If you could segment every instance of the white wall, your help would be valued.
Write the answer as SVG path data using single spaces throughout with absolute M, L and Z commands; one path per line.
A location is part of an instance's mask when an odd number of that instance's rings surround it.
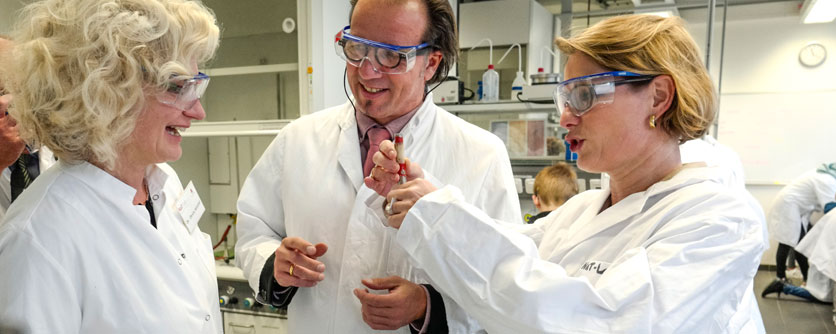
M 346 63 L 336 55 L 334 48 L 334 37 L 337 32 L 349 23 L 350 4 L 348 0 L 310 0 L 310 39 L 311 45 L 310 62 L 313 69 L 312 78 L 312 87 L 309 113 L 345 103 L 346 99 L 343 86 L 343 77 Z
M 836 71 L 836 22 L 807 25 L 801 24 L 797 2 L 782 2 L 778 3 L 729 7 L 723 61 L 721 104 L 723 95 L 750 93 L 776 93 L 836 90 L 836 80 L 832 79 Z M 812 69 L 801 66 L 798 61 L 798 53 L 801 47 L 812 40 L 823 42 L 830 52 L 830 56 L 822 66 Z M 681 16 L 688 22 L 690 31 L 699 45 L 704 48 L 707 34 L 706 25 L 707 9 L 680 11 Z M 772 201 L 783 185 L 747 184 L 747 188 L 768 213 Z M 722 9 L 718 8 L 716 15 L 715 35 L 712 47 L 711 74 L 717 84 L 720 61 L 720 49 L 722 41 Z M 772 247 L 764 253 L 763 264 L 775 264 L 774 253 L 776 245 L 773 241 Z M 806 122 L 805 126 L 812 130 L 835 126 L 832 124 L 817 124 L 813 122 Z M 753 121 L 763 116 L 757 110 L 750 110 Z M 822 109 L 832 105 L 832 101 L 820 101 Z M 803 116 L 803 110 L 798 110 L 796 115 L 785 115 L 789 118 Z M 818 152 L 823 155 L 833 154 L 836 150 Z M 769 133 L 762 133 L 764 142 L 768 140 Z M 784 168 L 780 164 L 770 168 Z M 722 132 L 718 139 L 723 144 Z M 806 168 L 808 170 L 817 167 L 813 165 Z M 784 95 L 773 98 L 786 98 Z M 804 137 L 796 140 L 811 139 Z M 720 117 L 722 123 L 723 116 L 721 112 Z

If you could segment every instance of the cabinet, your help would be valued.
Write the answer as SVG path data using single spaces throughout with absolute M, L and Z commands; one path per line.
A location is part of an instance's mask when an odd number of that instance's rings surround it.
M 237 2 L 217 0 L 204 0 L 204 4 L 214 11 L 221 29 L 221 40 L 215 58 L 200 69 L 212 78 L 201 102 L 207 115 L 205 120 L 193 122 L 191 128 L 183 132 L 182 157 L 171 165 L 184 183 L 193 182 L 206 209 L 199 223 L 201 230 L 209 234 L 215 243 L 234 218 L 239 190 L 252 167 L 281 128 L 292 120 L 307 112 L 309 95 L 308 53 L 309 19 L 307 0 L 274 1 L 270 0 L 252 0 L 243 6 Z M 234 245 L 236 236 L 232 230 L 228 244 Z
M 559 126 L 559 117 L 553 103 L 542 104 L 502 101 L 498 103 L 474 103 L 447 105 L 440 105 L 446 110 L 475 125 L 494 133 L 506 143 L 519 196 L 523 215 L 532 215 L 537 213 L 531 198 L 534 178 L 540 170 L 559 161 L 565 161 L 574 167 L 577 174 L 579 191 L 601 187 L 601 174 L 585 172 L 579 169 L 574 161 L 566 161 L 563 137 L 568 131 Z

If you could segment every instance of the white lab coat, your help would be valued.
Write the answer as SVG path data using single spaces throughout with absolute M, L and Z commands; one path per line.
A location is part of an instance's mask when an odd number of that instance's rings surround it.
M 2 168 L 2 172 L 0 172 L 0 222 L 2 222 L 5 215 L 6 211 L 11 203 L 11 189 L 10 182 L 11 172 L 7 166 L 6 168 Z M 40 171 L 42 173 L 47 169 L 57 163 L 52 152 L 44 146 L 38 151 Z
M 710 135 L 703 136 L 705 137 L 690 140 L 680 145 L 680 159 L 682 164 L 703 162 L 707 167 L 716 167 L 727 169 L 723 183 L 728 186 L 740 189 L 745 189 L 745 177 L 742 163 L 737 153 L 732 149 L 720 143 Z M 608 187 L 610 178 L 608 174 L 602 172 L 602 187 Z
M 0 324 L 19 328 L 26 333 L 221 333 L 222 329 L 212 246 L 208 236 L 196 228 L 190 233 L 173 208 L 175 200 L 184 189 L 172 168 L 164 164 L 148 167 L 147 180 L 157 218 L 158 230 L 151 227 L 149 214 L 145 207 L 130 204 L 137 191 L 104 171 L 88 163 L 73 165 L 61 163 L 41 174 L 10 208 L 0 231 Z
M 579 194 L 535 224 L 524 226 L 525 235 L 513 232 L 462 201 L 456 188 L 448 186 L 424 197 L 411 209 L 397 235 L 397 241 L 417 265 L 423 267 L 437 287 L 448 294 L 492 333 L 763 333 L 764 329 L 752 288 L 752 282 L 767 242 L 762 211 L 756 201 L 744 190 L 730 190 L 723 183 L 725 176 L 717 175 L 718 168 L 699 167 L 683 169 L 670 180 L 658 182 L 645 191 L 633 194 L 600 213 L 600 209 L 609 195 L 609 190 L 591 190 Z
M 769 225 L 769 235 L 780 243 L 794 247 L 798 244 L 801 231 L 806 229 L 810 221 L 810 217 L 814 211 L 822 211 L 825 204 L 833 201 L 836 194 L 836 178 L 828 174 L 810 171 L 796 179 L 782 189 L 773 201 L 767 220 Z
M 352 291 L 356 288 L 364 288 L 360 279 L 397 275 L 417 283 L 427 283 L 425 274 L 409 265 L 405 254 L 394 242 L 395 230 L 384 226 L 378 216 L 365 204 L 381 197 L 364 185 L 358 132 L 353 109 L 349 103 L 297 119 L 282 130 L 255 166 L 245 182 L 238 201 L 238 241 L 236 245 L 236 259 L 254 291 L 259 291 L 259 278 L 265 261 L 277 248 L 285 236 L 297 236 L 313 243 L 327 243 L 328 252 L 320 259 L 326 266 L 325 279 L 312 288 L 300 288 L 288 307 L 288 333 L 361 333 L 374 331 L 362 321 L 361 306 Z M 502 142 L 493 134 L 466 122 L 436 106 L 430 95 L 401 132 L 405 135 L 405 155 L 441 182 L 460 186 L 466 200 L 497 218 L 510 221 L 521 221 L 520 208 L 507 152 Z M 449 300 L 444 300 L 450 331 L 457 333 L 473 332 L 479 326 Z M 409 328 L 403 327 L 398 332 L 407 333 Z
M 810 231 L 798 244 L 795 250 L 803 254 L 808 257 L 809 266 L 807 284 L 806 289 L 819 300 L 828 301 L 832 300 L 833 286 L 833 281 L 836 280 L 836 210 L 832 210 L 820 218 Z
M 737 153 L 732 149 L 720 143 L 713 136 L 707 135 L 706 136 L 688 141 L 680 145 L 680 157 L 683 164 L 695 162 L 705 162 L 707 166 L 711 167 L 715 166 L 728 169 L 730 175 L 724 182 L 731 187 L 737 187 L 741 189 L 745 189 L 745 181 L 743 165 Z

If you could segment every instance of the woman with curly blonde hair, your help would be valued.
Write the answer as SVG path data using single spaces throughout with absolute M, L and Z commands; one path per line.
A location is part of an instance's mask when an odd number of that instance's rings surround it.
M 9 113 L 18 122 L 22 139 L 50 148 L 60 160 L 57 166 L 41 174 L 9 209 L 0 230 L 0 323 L 30 333 L 82 332 L 87 333 L 160 332 L 181 333 L 216 333 L 222 331 L 211 242 L 197 227 L 198 216 L 187 203 L 196 201 L 166 162 L 181 158 L 180 132 L 206 116 L 199 99 L 210 79 L 197 68 L 213 57 L 219 42 L 219 30 L 213 13 L 198 1 L 178 0 L 42 0 L 25 6 L 13 36 L 16 45 L 3 67 L 6 89 L 16 97 Z
M 514 227 L 498 223 L 465 202 L 452 185 L 436 190 L 433 184 L 418 178 L 390 191 L 387 198 L 397 198 L 394 211 L 398 214 L 407 212 L 401 223 L 389 220 L 390 225 L 400 228 L 395 238 L 418 267 L 422 268 L 432 281 L 492 333 L 752 333 L 765 332 L 751 285 L 767 243 L 763 213 L 756 201 L 744 189 L 725 186 L 729 171 L 701 163 L 681 164 L 678 144 L 704 134 L 716 111 L 714 89 L 699 56 L 698 49 L 679 18 L 665 18 L 649 15 L 628 15 L 606 19 L 570 39 L 558 38 L 557 45 L 568 57 L 563 80 L 556 89 L 555 102 L 573 152 L 578 152 L 578 168 L 591 172 L 606 172 L 612 176 L 608 188 L 580 193 L 534 224 Z M 381 152 L 392 150 L 381 144 Z

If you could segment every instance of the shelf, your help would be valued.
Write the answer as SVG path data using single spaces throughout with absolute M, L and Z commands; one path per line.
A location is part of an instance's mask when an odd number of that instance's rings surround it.
M 273 73 L 288 72 L 294 72 L 298 70 L 298 63 L 286 63 L 284 64 L 276 64 L 252 66 L 232 67 L 225 68 L 207 69 L 203 71 L 211 77 L 238 75 L 257 74 Z
M 512 166 L 549 166 L 557 162 L 564 162 L 570 165 L 575 166 L 577 161 L 567 161 L 561 156 L 533 156 L 531 157 L 511 157 L 510 160 Z
M 472 103 L 462 104 L 438 105 L 442 108 L 452 113 L 474 113 L 497 112 L 555 112 L 556 110 L 553 103 L 545 104 L 541 104 L 517 102 L 513 102 L 509 101 L 493 103 Z
M 236 121 L 214 122 L 198 122 L 192 123 L 191 127 L 180 135 L 183 137 L 212 137 L 235 136 L 275 136 L 285 125 L 289 124 L 292 120 L 258 120 L 256 121 Z

